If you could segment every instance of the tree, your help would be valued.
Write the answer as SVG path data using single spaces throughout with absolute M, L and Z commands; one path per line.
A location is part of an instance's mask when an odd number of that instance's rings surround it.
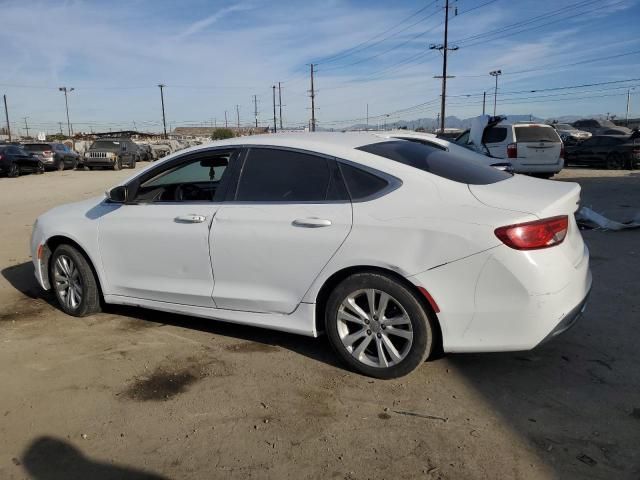
M 234 133 L 231 129 L 227 128 L 217 128 L 219 129 L 215 129 L 212 135 L 212 140 L 221 140 L 235 137 Z

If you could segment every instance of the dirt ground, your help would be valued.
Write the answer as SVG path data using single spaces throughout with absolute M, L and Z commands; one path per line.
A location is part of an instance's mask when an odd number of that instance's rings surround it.
M 132 173 L 127 171 L 67 172 L 0 180 L 0 479 L 211 479 L 215 478 L 460 479 L 547 479 L 551 478 L 640 479 L 640 231 L 611 232 L 585 231 L 584 236 L 591 250 L 594 285 L 588 311 L 573 330 L 529 353 L 454 355 L 428 362 L 408 377 L 391 381 L 376 381 L 351 373 L 335 362 L 326 341 L 139 309 L 113 307 L 93 318 L 77 319 L 64 315 L 35 283 L 28 248 L 31 226 L 38 215 L 56 205 L 97 195 Z M 583 184 L 583 203 L 614 219 L 627 220 L 640 210 L 640 173 L 569 168 L 558 177 Z

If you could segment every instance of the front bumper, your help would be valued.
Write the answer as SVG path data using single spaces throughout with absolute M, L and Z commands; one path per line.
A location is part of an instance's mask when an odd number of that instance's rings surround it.
M 84 157 L 82 160 L 82 164 L 86 166 L 105 166 L 109 167 L 114 165 L 117 161 L 117 157 L 111 157 L 107 158 L 99 157 L 94 158 L 90 157 Z

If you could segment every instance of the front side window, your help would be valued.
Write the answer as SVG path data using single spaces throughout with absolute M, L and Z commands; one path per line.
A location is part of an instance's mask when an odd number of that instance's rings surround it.
M 167 168 L 141 184 L 137 190 L 136 201 L 145 203 L 162 202 L 185 202 L 220 201 L 220 185 L 229 163 L 231 152 L 220 153 L 198 154 L 179 164 Z
M 236 201 L 267 202 L 323 202 L 330 199 L 330 191 L 332 175 L 327 159 L 313 155 L 294 151 L 265 148 L 251 148 L 243 166 L 236 196 Z

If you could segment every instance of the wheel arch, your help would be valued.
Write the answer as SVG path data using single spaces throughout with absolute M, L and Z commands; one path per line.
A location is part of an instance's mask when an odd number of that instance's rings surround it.
M 76 241 L 69 237 L 62 235 L 55 235 L 48 238 L 44 244 L 43 256 L 41 260 L 42 267 L 45 269 L 45 275 L 43 275 L 51 285 L 50 274 L 50 265 L 52 254 L 58 246 L 65 244 L 74 247 L 85 258 L 94 275 L 99 292 L 100 298 L 104 300 L 102 284 L 102 280 L 95 267 L 94 262 L 84 248 Z
M 324 331 L 324 324 L 325 308 L 328 297 L 336 286 L 345 279 L 353 274 L 362 273 L 374 273 L 383 274 L 394 279 L 412 291 L 427 313 L 433 322 L 435 331 L 434 346 L 434 352 L 442 352 L 443 346 L 442 331 L 437 314 L 433 307 L 418 287 L 403 276 L 397 272 L 387 268 L 368 265 L 360 265 L 347 267 L 337 271 L 327 278 L 320 288 L 316 297 L 315 309 L 314 330 L 319 333 Z

